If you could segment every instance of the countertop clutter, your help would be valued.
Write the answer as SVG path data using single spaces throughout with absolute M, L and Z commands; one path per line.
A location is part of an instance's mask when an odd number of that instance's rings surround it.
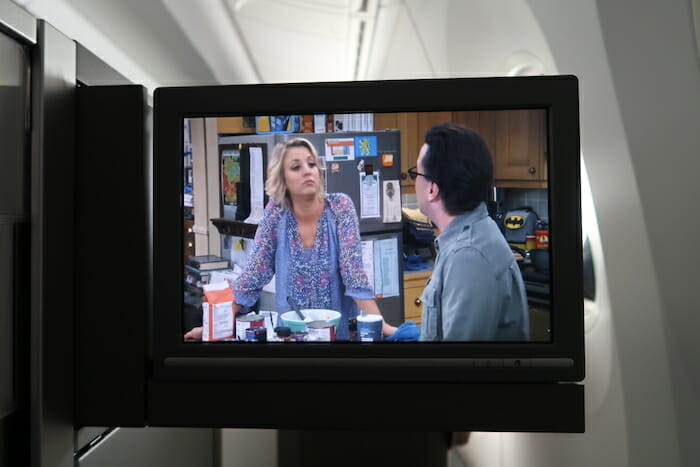
M 434 240 L 437 233 L 428 219 L 419 209 L 403 208 L 402 212 L 404 221 L 404 272 L 403 280 L 404 292 L 404 321 L 414 320 L 420 327 L 422 311 L 422 302 L 420 298 L 427 281 L 431 273 L 435 255 Z
M 434 240 L 437 234 L 436 230 L 426 216 L 418 209 L 405 208 L 402 208 L 403 226 L 404 271 L 422 271 L 430 268 L 435 255 L 434 246 Z

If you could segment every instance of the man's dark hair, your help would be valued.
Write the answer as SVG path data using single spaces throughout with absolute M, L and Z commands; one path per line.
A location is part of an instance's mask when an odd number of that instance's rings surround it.
M 488 200 L 493 181 L 493 163 L 488 147 L 478 133 L 461 125 L 447 123 L 436 125 L 426 132 L 425 142 L 428 146 L 427 151 L 422 160 L 423 169 L 427 178 L 437 184 L 447 212 L 451 215 L 457 215 L 475 209 L 480 203 Z

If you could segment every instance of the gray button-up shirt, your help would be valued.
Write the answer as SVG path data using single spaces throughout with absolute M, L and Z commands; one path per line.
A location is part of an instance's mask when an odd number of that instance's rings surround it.
M 437 256 L 431 277 L 421 297 L 423 308 L 420 340 L 425 341 L 521 341 L 529 339 L 529 319 L 526 293 L 521 273 L 510 248 L 494 221 L 488 215 L 486 207 L 483 202 L 478 208 L 455 217 L 435 241 Z

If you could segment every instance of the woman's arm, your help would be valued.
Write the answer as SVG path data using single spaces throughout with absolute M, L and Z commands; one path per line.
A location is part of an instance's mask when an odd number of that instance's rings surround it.
M 361 310 L 367 313 L 381 315 L 381 311 L 373 298 L 357 298 L 356 295 L 369 297 L 374 296 L 373 291 L 365 273 L 362 261 L 361 244 L 358 219 L 351 198 L 346 195 L 338 195 L 334 209 L 337 219 L 337 232 L 339 251 L 340 274 L 348 292 Z M 383 321 L 382 330 L 385 337 L 393 334 L 397 328 Z
M 257 228 L 255 239 L 255 245 L 252 250 L 247 264 L 240 276 L 231 284 L 235 295 L 232 311 L 235 320 L 236 314 L 245 306 L 252 306 L 259 297 L 261 288 L 268 283 L 274 273 L 274 259 L 276 244 L 276 230 L 281 210 L 271 202 L 266 207 L 263 217 Z M 198 326 L 185 333 L 184 337 L 185 341 L 202 341 L 202 327 Z
M 234 292 L 236 305 L 251 306 L 258 300 L 261 290 L 271 279 L 275 271 L 275 259 L 277 227 L 281 213 L 279 207 L 270 202 L 266 208 L 263 217 L 258 225 L 254 241 L 254 246 L 250 254 L 244 270 L 232 285 Z
M 333 211 L 336 216 L 336 228 L 339 252 L 339 264 L 340 274 L 347 291 L 353 295 L 365 295 L 369 298 L 374 296 L 373 289 L 369 282 L 363 266 L 359 225 L 354 205 L 349 196 L 337 193 L 332 201 L 333 205 Z

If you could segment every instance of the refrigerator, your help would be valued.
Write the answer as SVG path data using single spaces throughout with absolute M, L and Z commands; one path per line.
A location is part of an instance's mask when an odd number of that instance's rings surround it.
M 320 133 L 284 133 L 226 136 L 219 136 L 219 151 L 221 156 L 237 147 L 244 155 L 247 147 L 261 148 L 264 159 L 270 159 L 276 143 L 298 137 L 306 138 L 314 145 L 325 165 L 326 192 L 342 192 L 350 196 L 355 206 L 358 218 L 363 248 L 363 262 L 370 281 L 373 285 L 377 302 L 386 321 L 396 327 L 404 321 L 403 298 L 403 257 L 400 179 L 401 169 L 400 130 L 356 131 Z M 236 219 L 236 207 L 223 203 L 223 218 Z M 244 171 L 250 166 L 250 162 L 241 163 L 241 179 L 247 179 Z

